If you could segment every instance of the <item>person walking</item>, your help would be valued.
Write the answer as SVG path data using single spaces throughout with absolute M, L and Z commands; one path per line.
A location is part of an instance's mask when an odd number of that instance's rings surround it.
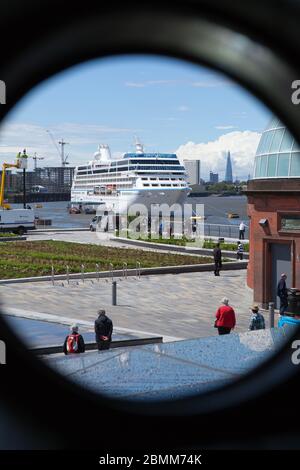
M 83 337 L 78 332 L 79 329 L 77 324 L 73 324 L 70 328 L 70 333 L 65 339 L 63 347 L 63 351 L 65 355 L 72 354 L 84 353 L 85 351 L 85 345 Z
M 251 331 L 256 330 L 265 329 L 265 321 L 264 317 L 259 311 L 259 306 L 256 304 L 251 307 L 251 312 L 252 314 L 250 319 L 249 330 Z
M 244 239 L 245 237 L 245 231 L 246 227 L 243 221 L 242 220 L 239 226 L 239 240 Z
M 237 241 L 237 260 L 243 260 L 244 248 L 243 244 L 239 241 L 238 243 Z
M 231 330 L 235 327 L 236 323 L 236 319 L 234 310 L 229 304 L 229 299 L 225 297 L 224 297 L 221 302 L 222 305 L 219 307 L 216 313 L 216 317 L 215 326 L 218 330 L 219 335 L 221 335 L 230 334 Z
M 220 270 L 222 267 L 222 253 L 220 247 L 220 243 L 217 243 L 213 251 L 214 262 L 215 266 L 214 273 L 215 276 L 220 276 Z
M 113 325 L 112 321 L 106 315 L 106 311 L 102 309 L 98 311 L 98 317 L 95 321 L 95 336 L 98 347 L 98 350 L 105 350 L 110 348 L 111 340 L 112 339 Z
M 287 275 L 283 272 L 281 275 L 280 281 L 278 282 L 277 289 L 277 295 L 280 299 L 280 315 L 284 315 L 286 310 L 288 306 L 288 290 L 286 284 Z

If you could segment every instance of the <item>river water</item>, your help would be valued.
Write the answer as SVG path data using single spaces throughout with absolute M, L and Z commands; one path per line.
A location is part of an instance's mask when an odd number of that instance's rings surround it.
M 247 209 L 247 200 L 246 196 L 233 196 L 225 197 L 210 196 L 206 197 L 188 198 L 187 203 L 193 204 L 193 208 L 197 204 L 204 204 L 205 224 L 211 224 L 237 226 L 243 220 L 247 226 L 248 224 Z M 52 202 L 42 203 L 42 208 L 36 208 L 34 203 L 30 206 L 35 210 L 35 214 L 43 219 L 52 219 L 52 227 L 57 228 L 87 228 L 93 216 L 84 214 L 69 214 L 67 207 L 68 203 L 65 201 L 60 202 Z M 235 219 L 228 219 L 227 213 L 231 212 L 239 214 L 239 218 Z M 22 204 L 14 204 L 14 208 L 22 207 Z

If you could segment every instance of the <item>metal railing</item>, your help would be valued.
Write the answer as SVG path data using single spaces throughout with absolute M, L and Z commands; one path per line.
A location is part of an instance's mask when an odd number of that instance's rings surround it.
M 239 225 L 227 224 L 229 225 L 217 224 L 204 224 L 204 235 L 207 236 L 214 236 L 221 237 L 234 238 L 239 239 Z M 250 227 L 246 226 L 245 233 L 245 239 L 249 239 L 249 228 Z
M 90 280 L 92 284 L 95 283 L 91 280 L 92 276 L 96 278 L 99 283 L 101 275 L 100 264 L 96 262 L 95 267 L 95 271 L 91 277 L 91 272 L 85 271 L 85 264 L 81 264 L 81 269 L 80 273 L 75 273 L 77 278 L 76 284 L 79 285 L 78 279 L 80 279 L 83 285 L 86 280 Z M 67 281 L 67 285 L 70 285 L 70 281 L 72 277 L 70 272 L 71 270 L 69 265 L 65 265 L 65 273 L 56 273 L 60 275 L 61 279 L 65 279 Z M 104 278 L 106 283 L 110 279 L 112 283 L 115 282 L 115 277 L 116 277 L 114 265 L 109 262 L 108 279 Z M 118 280 L 128 280 L 128 266 L 127 262 L 123 262 L 122 267 L 119 271 L 121 271 L 121 276 Z M 140 280 L 141 276 L 141 263 L 137 260 L 135 270 L 135 274 L 131 277 L 136 280 Z M 55 267 L 53 263 L 51 265 L 51 282 L 54 287 L 55 284 Z

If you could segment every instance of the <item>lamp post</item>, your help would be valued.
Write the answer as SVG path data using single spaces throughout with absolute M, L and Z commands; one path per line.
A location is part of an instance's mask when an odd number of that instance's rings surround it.
M 21 167 L 23 170 L 23 208 L 26 209 L 26 173 L 27 161 L 28 157 L 26 153 L 26 149 L 24 149 L 22 155 L 19 154 L 20 161 L 21 163 Z

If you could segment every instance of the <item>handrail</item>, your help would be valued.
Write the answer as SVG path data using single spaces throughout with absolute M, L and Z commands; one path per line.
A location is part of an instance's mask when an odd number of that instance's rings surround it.
M 230 227 L 230 228 L 234 227 L 238 228 L 239 226 L 239 224 L 216 224 L 208 223 L 204 223 L 204 227 L 205 225 L 210 226 L 215 226 L 226 227 Z M 244 223 L 245 227 L 248 228 L 250 227 Z

